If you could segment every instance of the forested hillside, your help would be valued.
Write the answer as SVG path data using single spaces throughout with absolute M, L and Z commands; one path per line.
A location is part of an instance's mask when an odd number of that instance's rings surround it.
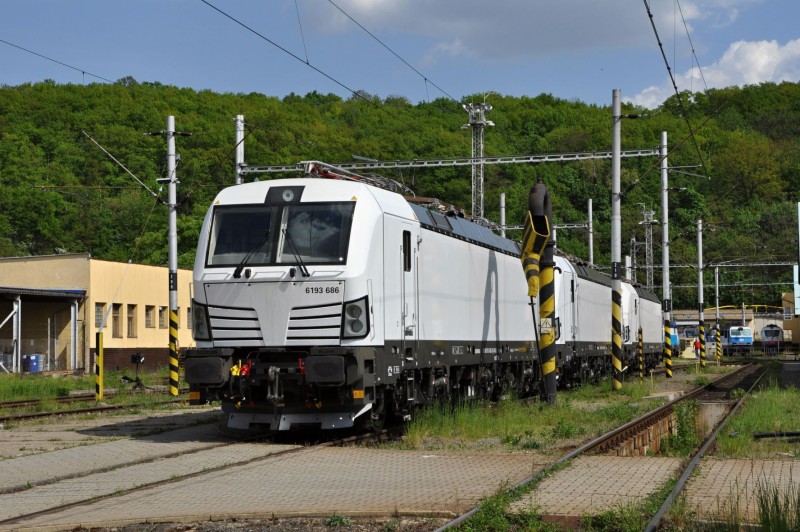
M 245 153 L 248 164 L 294 163 L 305 160 L 350 161 L 354 155 L 378 159 L 419 159 L 461 157 L 471 154 L 471 131 L 460 129 L 469 119 L 459 102 L 443 99 L 412 105 L 402 97 L 377 98 L 364 94 L 345 100 L 337 96 L 314 93 L 277 98 L 256 94 L 220 94 L 123 79 L 115 84 L 57 85 L 51 82 L 0 88 L 0 256 L 89 252 L 102 259 L 167 265 L 167 222 L 166 193 L 155 180 L 165 176 L 165 139 L 142 134 L 165 129 L 166 116 L 175 115 L 176 129 L 193 135 L 178 138 L 179 265 L 191 269 L 200 224 L 211 199 L 221 188 L 234 183 L 234 115 L 245 114 L 247 132 Z M 653 148 L 659 144 L 661 131 L 669 132 L 670 166 L 683 168 L 670 174 L 670 185 L 686 190 L 670 194 L 671 258 L 676 266 L 697 263 L 695 219 L 704 219 L 704 261 L 797 261 L 797 202 L 800 196 L 800 84 L 782 83 L 682 94 L 683 105 L 674 97 L 641 119 L 622 122 L 622 149 Z M 485 131 L 486 156 L 611 150 L 611 110 L 544 94 L 534 97 L 489 96 L 493 109 L 486 117 L 496 124 Z M 541 176 L 552 193 L 555 223 L 585 222 L 587 199 L 593 198 L 595 230 L 595 262 L 602 266 L 610 262 L 610 160 L 571 163 L 485 166 L 485 196 L 487 217 L 498 221 L 499 192 L 506 192 L 509 224 L 521 223 L 529 187 Z M 643 242 L 642 209 L 653 210 L 660 221 L 661 178 L 656 158 L 625 158 L 622 163 L 623 254 L 628 254 L 631 237 Z M 431 196 L 470 210 L 470 167 L 385 171 L 423 196 Z M 777 303 L 783 285 L 725 288 L 723 304 Z M 791 279 L 791 269 L 725 269 L 722 282 L 763 283 Z M 582 230 L 558 232 L 558 248 L 588 259 L 588 237 Z M 85 131 L 161 197 L 156 199 L 90 141 Z M 695 269 L 677 267 L 670 276 L 676 287 L 697 282 Z M 695 307 L 696 291 L 675 288 L 675 306 Z M 655 263 L 660 266 L 660 225 L 653 228 Z M 713 273 L 708 271 L 706 302 L 713 302 Z M 623 114 L 645 111 L 623 105 Z M 655 284 L 660 295 L 660 270 L 655 271 Z M 644 248 L 639 249 L 639 262 L 644 263 Z

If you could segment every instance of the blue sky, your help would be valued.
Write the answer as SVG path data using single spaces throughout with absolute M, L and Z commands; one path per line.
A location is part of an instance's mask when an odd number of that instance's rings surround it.
M 135 80 L 232 93 L 256 92 L 281 97 L 292 92 L 302 95 L 314 90 L 349 97 L 353 89 L 383 97 L 404 96 L 414 103 L 444 96 L 461 101 L 465 96 L 492 92 L 516 96 L 547 93 L 592 104 L 610 105 L 612 89 L 621 88 L 623 99 L 652 108 L 674 93 L 643 0 L 268 0 L 206 0 L 265 37 L 261 38 L 199 0 L 5 0 L 0 5 L 0 60 L 0 84 L 14 85 L 51 79 L 59 83 L 105 82 L 92 75 L 112 80 L 131 75 Z M 691 90 L 774 81 L 800 81 L 800 0 L 648 0 L 654 20 L 680 90 Z M 391 49 L 387 50 L 342 12 L 349 15 Z M 267 38 L 292 53 L 295 58 L 263 39 Z M 13 44 L 69 66 L 25 52 Z

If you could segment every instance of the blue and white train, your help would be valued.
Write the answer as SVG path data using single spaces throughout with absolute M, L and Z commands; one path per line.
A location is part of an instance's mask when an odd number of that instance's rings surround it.
M 230 427 L 245 429 L 257 424 L 275 432 L 300 428 L 329 429 L 366 425 L 380 426 L 388 416 L 409 416 L 415 407 L 442 400 L 473 397 L 495 399 L 506 394 L 535 395 L 540 391 L 541 371 L 536 345 L 531 302 L 519 257 L 519 245 L 459 216 L 445 214 L 407 201 L 402 195 L 358 181 L 310 177 L 249 183 L 226 188 L 217 195 L 203 222 L 194 266 L 192 312 L 195 348 L 185 350 L 185 373 L 193 404 L 220 399 Z M 611 278 L 577 261 L 556 256 L 556 349 L 561 385 L 602 376 L 610 368 L 611 312 Z M 640 327 L 649 367 L 656 365 L 661 353 L 663 328 L 659 301 L 650 293 L 627 283 L 623 285 L 624 365 L 633 369 Z

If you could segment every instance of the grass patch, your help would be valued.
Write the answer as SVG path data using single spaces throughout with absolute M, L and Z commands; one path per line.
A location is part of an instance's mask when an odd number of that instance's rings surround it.
M 533 402 L 505 401 L 495 404 L 468 402 L 456 406 L 438 405 L 415 413 L 399 446 L 406 449 L 434 449 L 495 448 L 499 450 L 532 450 L 544 452 L 560 452 L 560 447 L 573 444 L 601 434 L 609 429 L 635 418 L 663 403 L 663 399 L 643 399 L 651 390 L 648 385 L 628 384 L 619 391 L 612 391 L 609 383 L 585 387 L 567 393 L 560 393 L 556 405 Z
M 22 414 L 68 410 L 87 408 L 94 405 L 92 401 L 81 403 L 58 403 L 57 399 L 81 393 L 95 394 L 95 375 L 77 375 L 38 373 L 9 374 L 0 374 L 0 401 L 40 400 L 38 405 L 16 408 L 13 413 Z M 132 376 L 132 372 L 122 371 L 107 371 L 104 376 L 105 396 L 102 403 L 107 405 L 130 404 L 146 409 L 154 408 L 157 403 L 164 401 L 166 393 L 151 393 L 153 388 L 159 386 L 164 387 L 168 374 L 167 366 L 152 372 L 140 373 L 140 378 L 149 390 L 145 393 L 133 390 L 133 385 L 122 380 L 123 375 Z
M 677 479 L 671 479 L 654 492 L 638 502 L 620 505 L 601 513 L 583 517 L 581 521 L 582 530 L 600 532 L 638 532 L 644 529 L 652 517 L 658 511 L 677 483 Z
M 674 410 L 677 422 L 677 433 L 662 439 L 661 446 L 661 454 L 667 456 L 688 456 L 699 445 L 700 439 L 697 434 L 697 422 L 700 409 L 700 405 L 697 401 L 691 400 L 685 400 L 674 405 Z
M 537 509 L 533 507 L 511 513 L 508 512 L 510 505 L 520 499 L 526 494 L 530 492 L 544 479 L 562 469 L 569 466 L 568 462 L 549 469 L 536 476 L 527 484 L 511 488 L 507 487 L 501 488 L 498 492 L 482 501 L 475 514 L 459 525 L 455 530 L 471 532 L 527 530 L 541 532 L 554 532 L 562 530 L 561 526 L 543 520 Z
M 718 437 L 716 455 L 723 458 L 752 458 L 757 459 L 783 457 L 796 457 L 798 452 L 798 438 L 776 437 L 755 439 L 753 434 L 800 431 L 800 419 L 796 416 L 800 408 L 800 391 L 796 388 L 781 388 L 771 376 L 764 385 L 750 395 L 734 417 L 729 422 L 725 429 Z

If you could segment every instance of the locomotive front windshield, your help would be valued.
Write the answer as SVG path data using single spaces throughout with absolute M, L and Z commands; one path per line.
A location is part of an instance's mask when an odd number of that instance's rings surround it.
M 328 203 L 299 203 L 287 205 L 251 205 L 219 206 L 215 208 L 211 227 L 206 264 L 210 267 L 224 267 L 244 265 L 252 266 L 265 265 L 296 264 L 299 258 L 304 264 L 345 264 L 346 260 L 355 202 L 332 202 Z

